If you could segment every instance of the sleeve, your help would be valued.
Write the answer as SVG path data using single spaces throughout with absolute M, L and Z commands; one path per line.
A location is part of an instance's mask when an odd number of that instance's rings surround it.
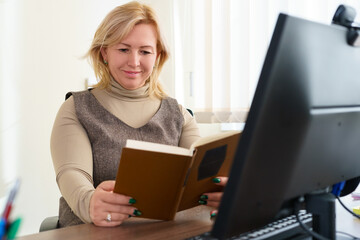
M 91 221 L 89 210 L 90 200 L 94 191 L 93 180 L 92 176 L 93 170 L 93 163 L 91 145 L 86 132 L 77 118 L 75 111 L 74 100 L 72 96 L 66 101 L 64 102 L 58 112 L 53 126 L 50 143 L 51 153 L 56 176 L 56 180 L 61 193 L 74 213 L 85 223 L 90 223 Z
M 200 138 L 199 128 L 198 127 L 195 119 L 189 112 L 186 108 L 179 104 L 180 111 L 181 111 L 184 117 L 184 122 L 182 131 L 179 144 L 180 147 L 189 148 L 190 148 L 193 143 Z

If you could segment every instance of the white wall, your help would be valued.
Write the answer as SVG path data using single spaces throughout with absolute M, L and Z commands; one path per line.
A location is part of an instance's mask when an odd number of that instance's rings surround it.
M 0 133 L 0 197 L 5 195 L 9 183 L 18 176 L 22 181 L 20 191 L 16 199 L 12 217 L 23 216 L 23 221 L 20 231 L 20 235 L 24 235 L 37 232 L 41 222 L 45 217 L 58 214 L 58 200 L 60 196 L 56 183 L 49 147 L 49 141 L 52 127 L 57 111 L 64 100 L 65 92 L 84 89 L 84 81 L 93 73 L 87 61 L 81 57 L 86 53 L 91 41 L 92 37 L 99 23 L 110 10 L 127 1 L 67 0 L 0 0 Z M 172 1 L 162 0 L 150 1 L 162 20 L 169 17 L 172 12 L 167 10 Z M 167 65 L 163 77 L 168 81 L 164 83 L 172 95 L 173 89 L 170 82 L 171 71 Z M 168 27 L 164 26 L 164 34 L 172 30 Z M 166 23 L 169 21 L 161 20 Z

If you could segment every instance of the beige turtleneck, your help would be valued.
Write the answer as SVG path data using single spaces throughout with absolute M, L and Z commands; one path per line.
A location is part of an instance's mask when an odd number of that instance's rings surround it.
M 58 185 L 62 195 L 76 215 L 83 221 L 87 223 L 91 222 L 89 211 L 90 200 L 94 190 L 92 177 L 93 169 L 93 164 L 91 144 L 85 131 L 76 116 L 75 107 L 73 97 L 64 102 L 59 110 L 54 123 L 51 138 L 51 152 Z M 160 106 L 161 100 L 154 98 L 148 97 L 148 85 L 135 90 L 127 90 L 123 88 L 116 82 L 112 81 L 110 90 L 104 90 L 95 88 L 91 92 L 96 98 L 107 110 L 125 123 L 134 128 L 138 128 L 146 124 L 158 110 Z M 184 123 L 180 140 L 179 146 L 187 148 L 200 137 L 198 128 L 195 120 L 183 106 L 179 105 L 180 110 L 184 117 Z

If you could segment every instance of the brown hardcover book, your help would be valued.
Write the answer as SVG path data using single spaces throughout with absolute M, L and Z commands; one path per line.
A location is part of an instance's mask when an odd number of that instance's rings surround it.
M 128 140 L 126 145 L 123 149 L 118 170 L 114 192 L 130 196 L 136 200 L 134 206 L 138 208 L 142 213 L 141 217 L 162 220 L 170 220 L 174 219 L 176 212 L 190 208 L 199 205 L 198 201 L 203 193 L 221 191 L 221 188 L 213 183 L 212 179 L 217 176 L 228 176 L 239 138 L 241 133 L 237 131 L 231 131 L 202 138 L 195 142 L 192 147 L 188 149 L 160 144 L 132 140 Z

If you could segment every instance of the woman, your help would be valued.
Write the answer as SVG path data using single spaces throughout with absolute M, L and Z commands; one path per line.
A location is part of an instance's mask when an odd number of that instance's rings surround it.
M 57 115 L 53 128 L 51 139 L 51 151 L 58 185 L 62 195 L 60 200 L 59 219 L 60 227 L 92 222 L 98 226 L 117 226 L 130 217 L 141 215 L 141 211 L 132 206 L 136 199 L 112 192 L 114 186 L 121 150 L 128 138 L 167 144 L 189 148 L 191 144 L 199 138 L 199 132 L 194 119 L 185 108 L 166 95 L 158 80 L 158 76 L 165 62 L 168 58 L 168 52 L 161 35 L 156 17 L 152 9 L 145 5 L 135 2 L 131 2 L 114 9 L 108 14 L 98 28 L 96 32 L 88 54 L 95 72 L 98 82 L 91 91 L 74 92 L 70 98 L 63 103 Z M 212 206 L 218 206 L 222 193 L 210 193 L 201 199 L 200 203 Z M 218 184 L 225 185 L 227 178 L 217 178 L 224 180 Z

